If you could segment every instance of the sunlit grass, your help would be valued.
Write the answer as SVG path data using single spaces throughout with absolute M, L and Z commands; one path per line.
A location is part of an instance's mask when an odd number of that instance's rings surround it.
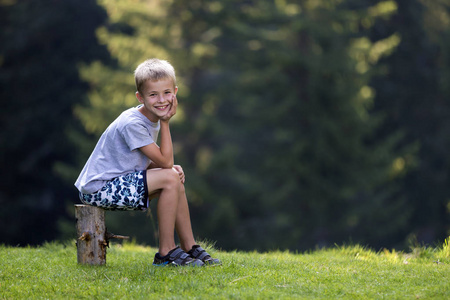
M 135 243 L 115 244 L 108 250 L 106 266 L 79 266 L 76 261 L 76 250 L 74 242 L 65 244 L 51 243 L 35 248 L 0 247 L 0 299 L 76 299 L 99 298 L 122 299 L 159 299 L 163 298 L 180 299 L 265 299 L 319 298 L 324 299 L 334 298 L 357 299 L 446 299 L 450 298 L 450 287 L 448 283 L 450 276 L 450 258 L 449 243 L 447 239 L 442 247 L 435 248 L 419 247 L 407 253 L 393 250 L 374 251 L 357 245 L 336 247 L 331 249 L 324 249 L 302 254 L 279 251 L 265 253 L 232 251 L 230 252 L 220 251 L 207 244 L 203 244 L 209 252 L 223 261 L 223 267 L 186 268 L 154 267 L 152 262 L 156 249 L 139 245 Z

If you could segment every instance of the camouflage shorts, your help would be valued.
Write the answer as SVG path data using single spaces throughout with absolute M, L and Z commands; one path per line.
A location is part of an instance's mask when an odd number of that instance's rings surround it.
M 146 171 L 138 171 L 140 172 L 131 173 L 118 177 L 107 182 L 102 189 L 95 193 L 91 194 L 84 194 L 80 192 L 80 200 L 85 204 L 94 206 L 109 210 L 146 210 L 148 207 L 148 193 L 146 179 Z

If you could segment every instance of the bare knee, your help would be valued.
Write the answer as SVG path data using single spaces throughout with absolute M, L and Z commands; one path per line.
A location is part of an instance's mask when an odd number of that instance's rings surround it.
M 164 175 L 164 179 L 165 187 L 162 188 L 171 189 L 178 189 L 178 190 L 183 186 L 181 183 L 178 173 L 171 169 L 165 169 Z
M 173 172 L 169 172 L 170 174 L 170 181 L 169 179 L 170 188 L 177 189 L 180 194 L 184 194 L 185 192 L 185 187 L 183 183 L 181 181 L 180 176 L 177 171 L 171 170 Z
M 164 190 L 175 190 L 184 192 L 184 186 L 181 182 L 179 175 L 177 172 L 171 169 L 160 169 L 156 170 L 152 169 L 147 171 L 147 185 L 150 195 L 154 192 L 161 192 Z

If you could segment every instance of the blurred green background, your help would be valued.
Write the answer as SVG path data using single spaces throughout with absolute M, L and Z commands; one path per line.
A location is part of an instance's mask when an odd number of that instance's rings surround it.
M 450 0 L 403 0 L 381 1 L 351 0 L 246 0 L 202 1 L 84 0 L 0 0 L 0 161 L 0 244 L 34 245 L 49 241 L 75 238 L 74 204 L 79 202 L 74 182 L 103 130 L 125 109 L 136 105 L 133 71 L 141 61 L 153 57 L 169 60 L 177 70 L 180 108 L 171 125 L 176 162 L 184 167 L 187 178 L 186 185 L 195 235 L 216 243 L 218 248 L 262 251 L 276 249 L 305 250 L 345 243 L 357 243 L 377 249 L 382 247 L 404 249 L 410 242 L 433 244 L 450 235 L 450 11 Z M 156 246 L 154 202 L 150 213 L 107 212 L 108 229 L 114 233 L 133 236 L 138 243 Z

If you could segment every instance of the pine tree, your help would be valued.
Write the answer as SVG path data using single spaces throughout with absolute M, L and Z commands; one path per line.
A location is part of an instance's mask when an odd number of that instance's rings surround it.
M 450 227 L 449 202 L 448 198 L 449 190 L 448 180 L 449 176 L 450 157 L 447 150 L 450 146 L 449 127 L 450 107 L 447 100 L 450 95 L 448 86 L 450 63 L 449 57 L 450 49 L 449 39 L 450 31 L 449 27 L 450 5 L 445 1 L 408 1 L 398 0 L 398 11 L 388 22 L 374 27 L 372 31 L 373 38 L 377 38 L 395 33 L 400 37 L 401 41 L 396 50 L 392 55 L 381 60 L 386 67 L 385 72 L 373 79 L 372 83 L 377 91 L 375 110 L 384 112 L 387 118 L 379 135 L 388 134 L 393 130 L 401 130 L 405 133 L 400 145 L 415 144 L 419 151 L 402 153 L 397 159 L 397 172 L 401 172 L 403 176 L 401 180 L 403 194 L 412 213 L 409 227 L 402 232 L 402 236 L 416 237 L 420 242 L 433 243 L 438 239 L 443 240 L 449 233 Z
M 106 18 L 105 12 L 93 1 L 65 1 L 61 2 L 31 1 L 7 1 L 0 4 L 0 22 L 2 29 L 0 36 L 0 96 L 1 100 L 0 119 L 0 138 L 2 145 L 0 152 L 1 178 L 0 201 L 2 208 L 0 215 L 0 234 L 2 242 L 15 245 L 35 244 L 56 238 L 58 233 L 56 224 L 60 216 L 65 215 L 65 206 L 68 200 L 77 198 L 72 182 L 68 183 L 61 172 L 68 165 L 73 165 L 77 146 L 66 139 L 67 131 L 79 129 L 80 125 L 72 115 L 72 106 L 83 100 L 88 86 L 78 78 L 78 63 L 107 58 L 108 54 L 104 47 L 98 45 L 95 35 L 95 30 Z
M 315 5 L 311 2 L 299 5 L 282 1 L 224 2 L 212 12 L 201 0 L 187 3 L 174 3 L 179 12 L 189 11 L 190 16 L 182 26 L 185 45 L 204 49 L 194 61 L 199 62 L 188 75 L 192 100 L 189 104 L 190 113 L 186 113 L 190 127 L 186 140 L 195 140 L 189 161 L 197 160 L 196 170 L 203 174 L 196 182 L 195 193 L 204 208 L 193 214 L 203 219 L 200 228 L 207 229 L 205 235 L 224 241 L 231 248 L 294 248 L 299 249 L 340 242 L 351 236 L 358 241 L 375 244 L 382 237 L 395 235 L 406 223 L 408 215 L 403 199 L 396 199 L 397 186 L 388 178 L 398 138 L 397 133 L 374 143 L 372 137 L 382 120 L 368 112 L 375 92 L 368 84 L 378 56 L 386 55 L 396 46 L 396 35 L 373 43 L 366 37 L 361 25 L 366 19 L 370 22 L 381 15 L 385 18 L 395 10 L 395 6 L 382 15 L 380 7 L 366 7 L 356 10 L 328 1 Z M 390 222 L 388 226 L 378 226 L 398 215 L 397 222 Z

